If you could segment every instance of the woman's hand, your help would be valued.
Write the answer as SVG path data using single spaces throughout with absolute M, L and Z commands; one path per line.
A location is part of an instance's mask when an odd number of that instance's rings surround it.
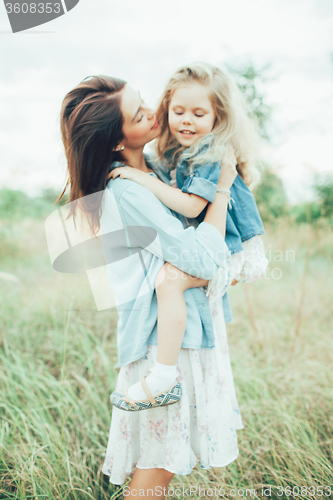
M 226 195 L 216 195 L 213 203 L 209 203 L 204 221 L 205 222 L 209 223 L 218 229 L 224 238 L 225 238 L 228 201 L 229 196 L 225 194 Z M 237 175 L 236 166 L 236 158 L 233 149 L 230 147 L 225 155 L 221 164 L 221 172 L 217 187 L 222 190 L 229 190 L 233 183 Z
M 232 185 L 234 181 L 237 176 L 237 172 L 236 167 L 237 162 L 233 148 L 230 145 L 221 163 L 221 172 L 220 177 L 218 183 L 218 189 L 224 189 L 229 190 Z
M 107 177 L 108 179 L 112 178 L 114 179 L 119 176 L 120 178 L 127 179 L 134 181 L 142 185 L 144 185 L 147 174 L 147 173 L 135 168 L 131 167 L 117 167 L 110 172 Z

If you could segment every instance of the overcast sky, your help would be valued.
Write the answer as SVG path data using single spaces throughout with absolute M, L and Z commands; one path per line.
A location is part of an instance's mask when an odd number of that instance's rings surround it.
M 331 148 L 333 143 L 333 65 L 329 54 L 333 52 L 333 0 L 212 0 L 170 1 L 134 0 L 80 0 L 79 4 L 67 14 L 47 24 L 22 33 L 12 34 L 4 6 L 0 4 L 0 141 L 1 155 L 0 186 L 23 189 L 33 194 L 44 187 L 61 188 L 65 177 L 66 165 L 59 134 L 59 113 L 61 102 L 66 92 L 86 76 L 94 74 L 106 74 L 123 78 L 140 90 L 145 100 L 154 105 L 167 77 L 179 66 L 189 62 L 203 60 L 217 65 L 225 63 L 234 64 L 251 61 L 259 68 L 270 62 L 269 79 L 264 88 L 268 101 L 273 107 L 272 145 L 266 149 L 266 157 L 284 181 L 289 198 L 295 201 L 308 198 L 311 194 L 308 188 L 314 171 L 333 171 Z

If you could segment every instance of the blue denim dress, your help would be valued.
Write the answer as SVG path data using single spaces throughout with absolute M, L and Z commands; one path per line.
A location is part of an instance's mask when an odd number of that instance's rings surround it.
M 234 182 L 230 189 L 232 201 L 231 200 L 232 208 L 228 208 L 227 212 L 225 241 L 232 255 L 242 250 L 242 242 L 248 240 L 257 235 L 265 234 L 264 227 L 254 197 L 252 193 L 241 177 L 237 174 Z M 197 195 L 205 199 L 211 203 L 213 202 L 217 191 L 217 185 L 221 171 L 221 162 L 212 162 L 193 167 L 193 171 L 190 175 L 189 166 L 189 162 L 183 157 L 188 150 L 185 150 L 177 163 L 176 175 L 177 187 L 185 193 L 189 193 Z M 196 219 L 199 223 L 204 220 L 207 209 L 207 206 Z M 197 153 L 200 154 L 208 149 L 209 145 L 204 143 Z

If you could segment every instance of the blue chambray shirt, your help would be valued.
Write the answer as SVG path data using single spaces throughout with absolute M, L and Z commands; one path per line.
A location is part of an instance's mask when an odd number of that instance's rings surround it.
M 196 229 L 192 227 L 184 229 L 184 218 L 172 211 L 160 202 L 151 191 L 132 181 L 118 178 L 110 180 L 105 191 L 101 221 L 102 232 L 107 233 L 119 229 L 118 214 L 125 229 L 131 226 L 147 226 L 156 230 L 158 236 L 150 246 L 137 252 L 137 241 L 131 249 L 131 241 L 128 237 L 128 257 L 118 261 L 115 266 L 107 266 L 108 277 L 113 291 L 118 300 L 117 310 L 119 315 L 117 327 L 117 340 L 119 364 L 124 366 L 144 356 L 148 345 L 157 345 L 157 301 L 155 289 L 155 279 L 165 260 L 187 273 L 203 279 L 212 279 L 219 266 L 231 255 L 220 232 L 210 224 L 203 222 Z M 187 310 L 187 321 L 182 347 L 196 349 L 214 347 L 214 336 L 212 319 L 208 300 L 202 288 L 193 288 L 184 292 Z M 233 320 L 228 297 L 226 293 L 223 298 L 223 308 L 226 322 Z M 163 181 L 169 184 L 170 177 L 167 171 L 150 163 L 149 165 Z M 111 249 L 104 244 L 104 252 L 107 262 L 111 262 Z M 122 165 L 114 162 L 111 168 Z
M 227 212 L 225 241 L 232 255 L 242 250 L 242 242 L 247 240 L 257 235 L 265 234 L 264 227 L 253 194 L 238 173 L 230 190 L 231 196 L 234 200 L 234 204 L 231 200 L 232 208 L 228 208 Z M 195 166 L 192 173 L 190 175 L 188 161 L 184 159 L 184 155 L 189 150 L 185 150 L 177 163 L 176 173 L 177 187 L 185 193 L 190 193 L 195 194 L 213 203 L 217 190 L 217 185 L 221 171 L 221 162 L 209 162 L 203 165 Z M 199 223 L 203 221 L 206 213 L 207 206 L 196 219 Z M 210 146 L 204 141 L 197 154 L 204 152 Z

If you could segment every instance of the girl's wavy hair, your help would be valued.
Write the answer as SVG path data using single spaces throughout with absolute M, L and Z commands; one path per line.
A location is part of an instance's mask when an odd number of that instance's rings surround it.
M 68 177 L 66 184 L 61 194 L 56 201 L 57 204 L 63 197 L 69 185 L 70 187 L 69 201 L 70 205 L 68 217 L 73 216 L 74 223 L 77 214 L 82 212 L 86 215 L 91 232 L 95 235 L 99 229 L 103 194 L 106 187 L 110 165 L 114 161 L 123 159 L 121 153 L 114 150 L 123 138 L 123 118 L 120 106 L 121 102 L 121 96 L 120 91 L 126 86 L 126 81 L 106 76 L 92 76 L 86 78 L 65 96 L 62 104 L 60 120 L 61 133 L 67 159 Z
M 246 184 L 252 189 L 259 180 L 260 176 L 256 166 L 259 162 L 259 135 L 257 134 L 255 118 L 251 116 L 243 96 L 235 81 L 226 70 L 215 67 L 207 63 L 194 63 L 180 68 L 169 79 L 162 97 L 159 102 L 156 116 L 162 128 L 162 132 L 155 142 L 155 146 L 158 158 L 162 160 L 172 154 L 172 160 L 167 166 L 171 170 L 175 167 L 175 163 L 185 148 L 179 145 L 178 141 L 171 135 L 168 124 L 168 117 L 169 107 L 173 94 L 177 88 L 193 83 L 198 83 L 207 87 L 212 105 L 216 114 L 216 118 L 213 130 L 209 135 L 196 142 L 183 157 L 188 160 L 190 171 L 193 171 L 194 166 L 213 161 L 221 161 L 228 147 L 233 146 L 238 165 L 237 169 Z M 211 146 L 201 154 L 199 150 L 203 142 Z

